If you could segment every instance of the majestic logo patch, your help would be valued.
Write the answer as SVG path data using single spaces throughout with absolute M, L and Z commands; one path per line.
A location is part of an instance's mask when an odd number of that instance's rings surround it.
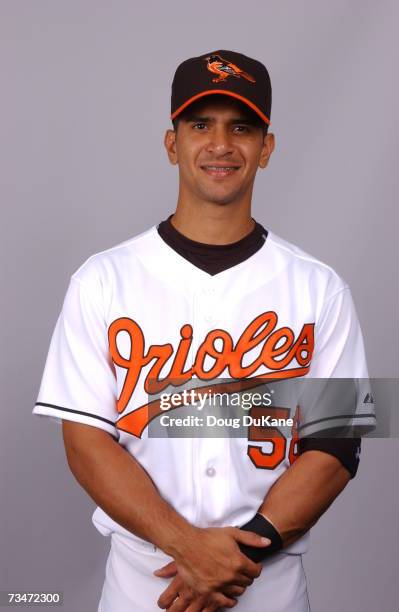
M 244 71 L 236 65 L 231 62 L 222 58 L 218 55 L 212 55 L 205 58 L 207 62 L 207 69 L 214 74 L 218 75 L 211 80 L 215 83 L 223 82 L 230 76 L 237 78 L 241 78 L 242 77 L 252 83 L 256 82 L 253 76 L 248 73 Z

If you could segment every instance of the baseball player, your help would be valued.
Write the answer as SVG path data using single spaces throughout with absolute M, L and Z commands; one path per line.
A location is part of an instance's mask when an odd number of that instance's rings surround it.
M 173 417 L 198 414 L 202 391 L 243 391 L 243 382 L 253 393 L 260 381 L 294 381 L 368 378 L 362 335 L 348 285 L 328 266 L 266 229 L 251 216 L 252 191 L 257 170 L 266 168 L 276 142 L 270 131 L 271 87 L 268 71 L 261 62 L 233 51 L 219 50 L 184 61 L 177 69 L 172 84 L 171 113 L 173 128 L 167 130 L 164 142 L 169 161 L 178 167 L 179 189 L 176 209 L 167 219 L 112 248 L 90 256 L 73 274 L 54 330 L 34 413 L 62 421 L 67 460 L 76 479 L 98 505 L 93 515 L 94 526 L 112 540 L 98 612 L 140 612 L 166 609 L 172 612 L 208 612 L 235 607 L 239 611 L 302 612 L 310 610 L 301 556 L 308 548 L 309 530 L 357 472 L 360 449 L 359 431 L 375 426 L 373 405 L 345 392 L 342 411 L 320 415 L 298 413 L 290 432 L 277 427 L 249 423 L 243 436 L 194 435 L 187 420 L 181 426 L 184 435 L 153 435 L 169 427 Z M 291 411 L 276 403 L 252 406 L 249 416 L 284 420 Z M 331 432 L 344 425 L 358 437 L 334 437 Z M 171 388 L 174 396 L 167 411 L 162 404 Z M 188 402 L 183 390 L 195 393 Z

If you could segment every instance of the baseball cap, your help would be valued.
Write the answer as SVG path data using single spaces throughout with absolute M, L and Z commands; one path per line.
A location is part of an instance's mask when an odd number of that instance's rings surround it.
M 218 50 L 185 60 L 177 67 L 172 84 L 171 107 L 171 119 L 174 119 L 192 103 L 205 96 L 213 94 L 224 94 L 239 100 L 252 109 L 266 124 L 270 125 L 271 102 L 272 94 L 269 74 L 265 66 L 259 61 L 237 52 L 226 50 Z

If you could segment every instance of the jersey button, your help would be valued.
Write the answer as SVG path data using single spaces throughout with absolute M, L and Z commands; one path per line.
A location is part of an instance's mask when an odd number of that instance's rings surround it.
M 209 477 L 213 477 L 216 473 L 216 471 L 214 467 L 211 466 L 206 469 L 206 475 Z

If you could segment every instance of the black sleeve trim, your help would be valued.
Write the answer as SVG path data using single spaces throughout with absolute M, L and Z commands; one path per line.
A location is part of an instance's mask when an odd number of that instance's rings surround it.
M 308 422 L 303 424 L 298 427 L 298 432 L 309 427 L 323 422 L 336 420 L 347 419 L 356 419 L 371 418 L 375 421 L 375 413 L 368 413 L 366 414 L 360 414 L 340 415 L 327 417 L 320 419 Z
M 318 450 L 329 454 L 336 457 L 348 471 L 353 479 L 357 472 L 360 460 L 361 438 L 305 438 L 298 439 L 298 453 L 301 454 L 310 450 Z
M 36 402 L 35 406 L 41 406 L 48 407 L 52 408 L 71 413 L 79 414 L 100 420 L 109 424 L 115 428 L 115 424 L 114 422 L 103 417 L 82 411 L 76 410 L 71 409 L 52 404 L 40 402 Z

